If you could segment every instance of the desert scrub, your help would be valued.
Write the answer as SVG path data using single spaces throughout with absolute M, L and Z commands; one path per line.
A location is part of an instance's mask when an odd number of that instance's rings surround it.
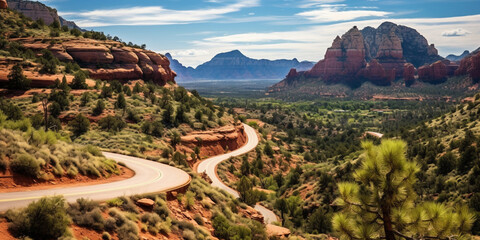
M 50 131 L 46 132 L 42 130 L 35 130 L 29 127 L 26 132 L 19 131 L 5 128 L 0 130 L 0 155 L 9 162 L 8 166 L 13 172 L 31 177 L 44 179 L 49 175 L 49 171 L 58 176 L 64 176 L 66 173 L 69 177 L 73 177 L 78 174 L 95 177 L 109 176 L 115 174 L 119 174 L 119 170 L 115 162 L 102 156 L 99 150 L 92 146 L 82 147 L 65 142 L 69 140 L 59 134 Z
M 53 197 L 49 198 L 43 198 L 30 204 L 27 208 L 20 210 L 10 210 L 6 212 L 6 217 L 9 222 L 8 227 L 13 234 L 18 237 L 27 236 L 36 239 L 56 239 L 67 234 L 67 228 L 70 224 L 70 220 L 65 207 L 65 200 L 61 197 Z
M 102 215 L 102 211 L 99 204 L 91 200 L 87 200 L 82 198 L 81 199 L 77 199 L 76 203 L 69 204 L 69 208 L 67 210 L 68 214 L 70 215 L 74 223 L 80 226 L 85 227 L 99 231 L 104 230 L 105 226 L 105 221 Z

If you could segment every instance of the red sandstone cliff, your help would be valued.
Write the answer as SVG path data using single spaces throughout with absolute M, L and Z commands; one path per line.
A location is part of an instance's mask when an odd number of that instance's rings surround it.
M 0 0 L 0 9 L 7 9 L 8 7 L 7 1 L 5 0 Z
M 478 49 L 468 56 L 463 59 L 462 60 L 458 69 L 456 70 L 455 75 L 466 75 L 468 74 L 475 82 L 479 82 L 480 80 L 480 49 Z
M 83 68 L 89 71 L 90 77 L 94 79 L 109 80 L 136 80 L 140 79 L 147 80 L 151 80 L 160 85 L 164 85 L 168 82 L 175 82 L 176 73 L 171 70 L 169 66 L 170 64 L 169 60 L 164 56 L 151 51 L 122 46 L 119 42 L 111 41 L 100 41 L 89 39 L 81 39 L 63 40 L 61 43 L 52 45 L 44 43 L 42 40 L 32 39 L 16 39 L 19 43 L 35 52 L 39 52 L 44 49 L 49 49 L 60 61 L 69 62 L 76 62 Z

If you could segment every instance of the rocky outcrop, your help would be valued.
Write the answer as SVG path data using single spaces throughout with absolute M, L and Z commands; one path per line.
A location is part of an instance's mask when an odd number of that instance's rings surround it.
M 467 74 L 472 78 L 474 82 L 479 82 L 480 80 L 480 49 L 478 49 L 471 54 L 463 59 L 462 60 L 458 69 L 456 70 L 455 75 L 467 75 Z
M 169 60 L 164 56 L 148 50 L 125 47 L 119 43 L 114 41 L 100 41 L 88 39 L 81 39 L 65 40 L 60 44 L 51 45 L 43 43 L 41 40 L 29 39 L 21 39 L 20 42 L 23 46 L 32 50 L 35 52 L 39 52 L 44 49 L 49 49 L 60 61 L 67 62 L 76 62 L 83 68 L 89 71 L 91 78 L 105 80 L 136 80 L 141 79 L 149 81 L 150 80 L 160 85 L 164 85 L 168 82 L 175 82 L 175 78 L 176 74 L 169 67 Z
M 329 83 L 345 83 L 354 88 L 360 86 L 364 81 L 369 81 L 377 85 L 388 85 L 396 79 L 406 77 L 406 86 L 411 85 L 415 78 L 415 67 L 430 64 L 444 59 L 438 55 L 438 51 L 433 44 L 429 45 L 427 40 L 414 29 L 388 22 L 384 22 L 377 28 L 367 27 L 360 31 L 355 27 L 351 29 L 341 37 L 336 37 L 331 47 L 327 49 L 324 59 L 319 61 L 313 68 L 305 72 L 289 73 L 286 79 L 270 88 L 271 92 L 280 91 L 291 86 L 296 86 L 306 79 L 320 80 Z M 421 73 L 424 80 L 434 82 L 438 81 L 446 76 L 451 75 L 456 68 L 456 64 L 449 62 L 444 62 L 445 68 L 438 68 L 442 65 L 437 64 L 432 67 L 428 66 L 423 67 Z M 443 69 L 447 70 L 444 77 Z
M 8 4 L 6 0 L 0 0 L 0 9 L 7 9 L 8 8 Z
M 447 68 L 446 64 L 442 61 L 438 61 L 430 65 L 427 65 L 423 66 L 418 69 L 418 76 L 420 80 L 434 84 L 440 83 L 445 81 L 448 75 L 447 74 Z
M 343 82 L 348 81 L 354 78 L 360 70 L 366 66 L 365 55 L 365 51 L 363 37 L 356 25 L 340 38 L 339 36 L 336 37 L 331 47 L 326 50 L 325 59 L 319 62 L 310 70 L 305 73 L 306 76 L 311 77 L 322 77 L 322 79 L 328 82 Z
M 415 82 L 415 74 L 416 70 L 413 64 L 409 63 L 407 63 L 404 65 L 403 76 L 405 83 L 405 85 L 408 87 L 414 84 Z
M 427 64 L 444 59 L 438 55 L 438 52 L 433 45 L 429 45 L 425 37 L 418 33 L 415 29 L 389 22 L 383 22 L 377 29 L 370 27 L 366 27 L 361 31 L 364 37 L 367 51 L 367 61 L 371 58 L 376 58 L 379 52 L 381 47 L 384 43 L 385 36 L 389 36 L 393 33 L 400 42 L 403 57 L 408 63 L 412 63 L 416 67 L 417 67 Z
M 62 26 L 67 26 L 70 28 L 75 28 L 80 29 L 74 22 L 68 21 L 60 17 L 59 16 L 56 9 L 51 8 L 37 1 L 19 0 L 7 0 L 9 8 L 16 10 L 20 12 L 26 16 L 34 20 L 42 19 L 45 24 L 49 25 L 53 23 L 54 21 L 58 21 Z M 0 0 L 3 1 L 5 0 Z
M 181 145 L 188 147 L 189 149 L 193 149 L 198 146 L 200 149 L 200 156 L 213 156 L 225 153 L 225 151 L 237 149 L 242 146 L 246 143 L 246 135 L 242 124 L 239 126 L 228 126 L 218 129 L 210 131 L 200 132 L 194 132 L 188 135 L 181 138 Z
M 395 78 L 395 72 L 391 70 L 385 70 L 383 66 L 375 59 L 372 60 L 372 61 L 368 63 L 365 69 L 363 69 L 359 72 L 359 76 L 369 80 L 371 82 L 377 85 L 384 86 L 390 85 L 391 83 Z

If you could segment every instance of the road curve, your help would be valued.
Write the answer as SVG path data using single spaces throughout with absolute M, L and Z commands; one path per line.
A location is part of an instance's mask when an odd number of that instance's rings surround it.
M 216 173 L 218 164 L 230 158 L 242 155 L 249 152 L 254 149 L 255 149 L 259 142 L 258 137 L 254 129 L 246 124 L 243 124 L 245 131 L 247 135 L 247 143 L 240 148 L 228 153 L 212 157 L 202 161 L 198 166 L 197 171 L 199 173 L 206 172 L 206 173 L 212 181 L 212 186 L 217 187 L 224 190 L 232 195 L 237 198 L 239 198 L 239 193 L 233 189 L 224 184 L 218 177 Z M 278 220 L 277 216 L 271 211 L 261 205 L 257 204 L 254 208 L 258 211 L 263 215 L 265 223 L 269 224 Z
M 135 173 L 134 177 L 124 180 L 104 184 L 100 184 L 77 187 L 59 188 L 22 192 L 0 193 L 0 211 L 5 211 L 9 209 L 23 207 L 27 206 L 28 204 L 45 196 L 50 196 L 61 195 L 69 202 L 74 202 L 79 198 L 86 198 L 98 201 L 106 200 L 121 196 L 129 196 L 137 194 L 164 192 L 182 187 L 188 184 L 191 180 L 189 175 L 184 171 L 171 166 L 149 160 L 118 154 L 104 152 L 105 157 L 116 161 L 125 163 L 128 168 L 132 169 Z

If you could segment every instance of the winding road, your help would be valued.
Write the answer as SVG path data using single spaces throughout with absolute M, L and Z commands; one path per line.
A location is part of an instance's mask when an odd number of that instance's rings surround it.
M 188 184 L 191 180 L 189 175 L 184 171 L 168 165 L 144 159 L 117 154 L 104 152 L 105 157 L 116 161 L 125 163 L 127 167 L 134 171 L 135 175 L 131 178 L 124 180 L 109 183 L 92 185 L 78 187 L 58 188 L 21 192 L 0 193 L 0 211 L 5 211 L 9 209 L 23 207 L 27 206 L 28 204 L 45 196 L 50 196 L 61 195 L 69 202 L 74 202 L 79 198 L 86 198 L 98 201 L 106 200 L 121 196 L 129 196 L 137 194 L 164 192 L 171 190 L 180 188 Z
M 240 148 L 228 153 L 212 157 L 202 161 L 198 166 L 197 171 L 199 173 L 205 172 L 209 177 L 212 181 L 212 186 L 217 187 L 224 190 L 232 195 L 237 198 L 239 198 L 239 193 L 233 189 L 224 184 L 219 178 L 216 173 L 218 164 L 232 157 L 240 156 L 249 152 L 256 148 L 259 142 L 258 137 L 254 129 L 246 124 L 243 124 L 245 131 L 247 135 L 247 143 Z M 254 207 L 258 211 L 263 215 L 265 223 L 269 224 L 279 220 L 273 212 L 266 208 L 258 204 Z
M 174 167 L 145 159 L 117 154 L 113 153 L 103 152 L 104 156 L 115 161 L 125 163 L 126 166 L 135 172 L 134 176 L 128 179 L 109 183 L 75 187 L 53 188 L 49 189 L 17 192 L 0 193 L 0 212 L 15 208 L 25 207 L 30 203 L 39 199 L 45 196 L 56 196 L 61 195 L 69 202 L 74 202 L 80 198 L 85 198 L 97 201 L 102 201 L 121 196 L 128 196 L 140 194 L 163 192 L 178 189 L 189 184 L 191 180 L 190 176 L 184 171 Z M 238 193 L 224 184 L 216 175 L 216 169 L 219 164 L 227 159 L 247 153 L 255 148 L 258 144 L 259 140 L 254 129 L 244 123 L 244 128 L 247 135 L 247 143 L 240 148 L 231 152 L 221 155 L 209 158 L 201 162 L 198 167 L 198 172 L 206 172 L 209 177 L 213 181 L 212 185 L 223 189 L 237 198 L 240 197 Z M 277 216 L 273 212 L 262 206 L 257 204 L 254 208 L 263 215 L 265 223 L 271 223 L 278 220 Z

